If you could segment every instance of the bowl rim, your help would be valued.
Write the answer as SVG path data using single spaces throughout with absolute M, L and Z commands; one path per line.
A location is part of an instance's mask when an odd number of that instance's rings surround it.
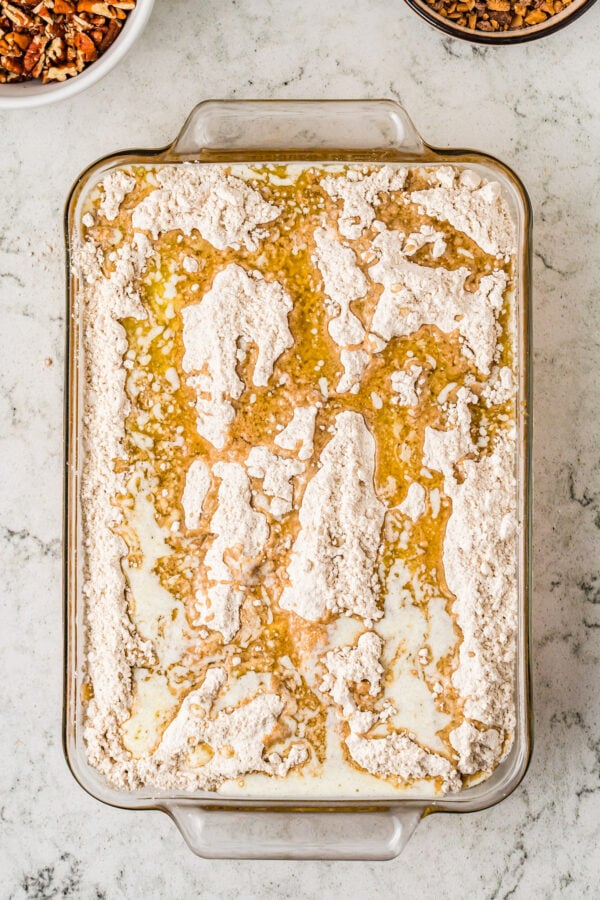
M 597 0 L 584 0 L 577 6 L 573 3 L 574 8 L 566 15 L 561 17 L 555 16 L 547 20 L 550 24 L 546 27 L 537 29 L 533 26 L 509 32 L 484 32 L 462 28 L 453 24 L 451 20 L 438 15 L 425 4 L 424 0 L 405 0 L 406 4 L 423 19 L 434 27 L 452 37 L 472 43 L 495 45 L 510 45 L 528 42 L 542 38 L 554 33 L 569 25 L 595 4 Z M 552 21 L 554 17 L 558 21 Z
M 74 96 L 97 82 L 116 66 L 131 48 L 144 29 L 152 12 L 155 0 L 137 0 L 135 8 L 131 10 L 124 23 L 121 32 L 110 47 L 94 62 L 77 75 L 62 82 L 53 82 L 45 84 L 35 80 L 0 85 L 0 109 L 30 108 L 50 104 Z

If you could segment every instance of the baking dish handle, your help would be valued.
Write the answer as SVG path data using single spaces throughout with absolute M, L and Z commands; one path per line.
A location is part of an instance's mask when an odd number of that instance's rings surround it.
M 192 802 L 181 801 L 168 804 L 165 809 L 174 820 L 191 849 L 200 857 L 231 859 L 280 859 L 381 860 L 394 858 L 401 852 L 413 833 L 424 811 L 423 807 L 412 807 L 404 810 L 355 812 L 317 811 L 246 811 L 200 808 Z
M 392 150 L 411 158 L 424 155 L 426 148 L 407 113 L 398 102 L 387 100 L 329 100 L 323 101 L 295 100 L 211 101 L 200 102 L 192 111 L 181 132 L 167 152 L 167 158 L 182 159 L 217 151 L 299 151 L 340 150 L 349 151 Z

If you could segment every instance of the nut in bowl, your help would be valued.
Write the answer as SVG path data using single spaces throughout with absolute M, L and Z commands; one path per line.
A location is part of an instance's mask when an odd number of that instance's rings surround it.
M 513 44 L 537 39 L 555 32 L 577 19 L 581 14 L 594 5 L 595 0 L 405 0 L 410 7 L 433 26 L 451 36 L 478 43 L 493 44 Z
M 153 6 L 153 0 L 45 0 L 0 0 L 0 107 L 29 107 L 41 105 L 71 96 L 92 85 L 117 64 L 130 48 L 146 25 Z

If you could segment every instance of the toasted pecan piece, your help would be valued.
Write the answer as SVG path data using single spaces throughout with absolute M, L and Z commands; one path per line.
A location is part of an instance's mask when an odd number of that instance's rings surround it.
M 84 62 L 93 62 L 98 56 L 98 51 L 95 44 L 87 34 L 83 33 L 77 33 L 74 38 L 73 42 L 75 47 L 80 54 Z

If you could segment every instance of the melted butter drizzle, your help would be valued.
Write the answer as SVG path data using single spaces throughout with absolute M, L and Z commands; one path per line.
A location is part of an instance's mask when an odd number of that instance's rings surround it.
M 154 241 L 156 256 L 150 261 L 139 288 L 148 319 L 123 321 L 128 343 L 125 364 L 130 368 L 126 391 L 130 402 L 123 459 L 114 462 L 121 470 L 144 475 L 137 482 L 149 490 L 158 523 L 166 532 L 170 553 L 158 560 L 155 570 L 161 585 L 186 607 L 188 640 L 179 662 L 166 668 L 150 667 L 142 677 L 164 676 L 177 703 L 202 681 L 208 665 L 217 660 L 235 679 L 250 671 L 273 674 L 273 685 L 286 695 L 287 710 L 304 719 L 304 734 L 320 762 L 325 759 L 327 700 L 303 679 L 298 683 L 278 660 L 286 656 L 300 673 L 327 650 L 327 623 L 313 624 L 279 608 L 277 602 L 285 583 L 289 550 L 299 531 L 298 510 L 304 488 L 317 469 L 317 462 L 339 411 L 360 411 L 376 441 L 375 489 L 388 507 L 379 560 L 382 587 L 398 558 L 421 586 L 421 596 L 413 591 L 413 601 L 429 619 L 428 597 L 442 597 L 454 623 L 455 647 L 435 665 L 445 689 L 437 708 L 453 717 L 440 735 L 451 756 L 448 733 L 462 721 L 462 704 L 451 684 L 462 636 L 451 611 L 454 599 L 445 582 L 442 561 L 445 527 L 451 512 L 439 472 L 423 478 L 422 453 L 426 427 L 447 428 L 444 413 L 435 401 L 441 390 L 451 382 L 463 387 L 468 376 L 477 380 L 468 386 L 477 393 L 487 380 L 462 353 L 458 331 L 446 335 L 433 326 L 423 326 L 416 334 L 391 340 L 382 352 L 372 356 L 357 393 L 336 394 L 335 387 L 343 371 L 337 346 L 329 336 L 321 275 L 312 261 L 315 229 L 325 222 L 336 231 L 337 205 L 319 186 L 319 170 L 305 168 L 291 185 L 269 182 L 274 167 L 256 167 L 256 178 L 248 183 L 283 210 L 255 252 L 243 248 L 218 251 L 196 232 L 189 236 L 173 231 Z M 220 634 L 195 627 L 195 593 L 207 587 L 202 561 L 212 539 L 207 525 L 217 506 L 217 487 L 214 483 L 205 500 L 199 530 L 185 530 L 181 500 L 190 461 L 200 457 L 211 467 L 220 459 L 244 462 L 250 447 L 263 444 L 281 455 L 293 456 L 272 444 L 278 427 L 287 424 L 297 406 L 319 405 L 313 452 L 303 475 L 295 478 L 294 509 L 281 522 L 268 516 L 271 534 L 253 577 L 243 578 L 246 597 L 241 612 L 241 630 L 231 644 L 224 647 Z M 233 404 L 236 414 L 224 449 L 218 452 L 196 432 L 195 391 L 187 386 L 182 364 L 184 354 L 182 308 L 200 301 L 219 271 L 234 262 L 279 282 L 295 302 L 288 321 L 295 344 L 278 358 L 268 387 L 251 385 L 257 348 L 251 346 L 237 371 L 246 388 Z M 443 234 L 448 248 L 440 259 L 432 259 L 430 244 L 417 251 L 410 260 L 423 266 L 470 269 L 469 287 L 475 291 L 481 277 L 500 267 L 498 260 L 484 253 L 472 240 L 449 225 L 419 214 L 415 206 L 391 193 L 377 206 L 377 220 L 407 235 L 428 224 Z M 137 185 L 127 197 L 115 222 L 97 225 L 89 230 L 94 239 L 111 250 L 131 239 L 131 209 L 153 189 L 146 168 L 135 169 Z M 413 480 L 440 491 L 441 505 L 436 518 L 428 501 L 425 514 L 412 526 L 409 546 L 400 545 L 403 517 L 394 511 Z M 423 368 L 418 404 L 414 409 L 392 404 L 390 373 L 413 362 Z M 513 401 L 489 410 L 478 404 L 471 406 L 474 436 L 484 424 L 492 445 L 495 432 L 514 423 Z M 124 512 L 125 524 L 120 532 L 128 547 L 127 565 L 141 565 L 141 550 L 136 534 L 126 521 L 136 498 L 132 494 L 114 499 Z M 499 364 L 513 367 L 512 312 L 507 299 L 500 315 Z M 356 241 L 341 240 L 355 251 L 357 264 L 366 275 L 374 260 L 370 245 L 378 232 L 372 226 Z M 351 306 L 367 329 L 383 287 L 368 280 L 369 291 Z M 410 170 L 405 191 L 429 186 L 423 171 Z M 187 255 L 198 260 L 198 272 L 186 275 L 181 264 Z M 356 685 L 360 709 L 370 709 L 375 701 Z M 270 740 L 273 746 L 292 734 L 284 724 Z M 329 397 L 325 400 L 318 385 L 321 378 L 328 379 Z M 181 277 L 172 291 L 166 287 L 175 273 Z M 381 409 L 373 405 L 373 393 L 383 400 Z M 345 737 L 349 727 L 343 722 L 339 733 Z M 163 721 L 159 736 L 175 713 Z M 512 262 L 503 266 L 512 278 Z M 353 764 L 344 745 L 344 757 Z

